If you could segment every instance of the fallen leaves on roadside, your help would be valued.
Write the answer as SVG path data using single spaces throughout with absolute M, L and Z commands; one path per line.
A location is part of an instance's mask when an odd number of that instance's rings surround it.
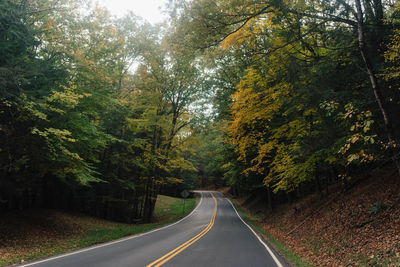
M 330 190 L 331 194 L 328 199 L 322 200 L 316 195 L 309 196 L 293 204 L 279 205 L 274 213 L 263 211 L 267 215 L 263 220 L 259 220 L 259 224 L 274 237 L 291 248 L 294 252 L 317 266 L 400 266 L 400 185 L 397 173 L 392 169 L 374 171 L 369 179 L 362 180 L 351 189 L 344 193 L 334 186 Z M 385 204 L 384 208 L 372 216 L 371 211 L 379 201 Z M 305 221 L 307 221 L 289 235 L 287 233 Z M 337 196 L 334 200 L 329 202 L 331 198 Z

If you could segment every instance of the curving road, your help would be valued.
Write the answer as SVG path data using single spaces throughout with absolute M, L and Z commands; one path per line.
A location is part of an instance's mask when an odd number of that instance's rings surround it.
M 148 267 L 169 266 L 211 267 L 246 266 L 289 266 L 246 225 L 239 216 L 228 199 L 218 192 L 198 191 L 201 195 L 201 199 L 198 205 L 191 214 L 176 223 L 145 233 L 93 247 L 88 248 L 23 265 L 21 266 L 53 267 L 58 266 L 62 267 L 93 266 L 107 267 L 114 266 L 144 266 Z

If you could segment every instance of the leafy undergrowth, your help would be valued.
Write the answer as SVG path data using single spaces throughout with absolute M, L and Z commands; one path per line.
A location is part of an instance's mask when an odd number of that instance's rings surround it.
M 332 191 L 329 197 L 322 200 L 315 194 L 291 204 L 279 205 L 272 214 L 264 210 L 256 209 L 251 205 L 243 205 L 248 213 L 251 208 L 251 213 L 256 215 L 257 222 L 262 228 L 276 239 L 289 247 L 297 254 L 315 266 L 400 266 L 400 179 L 394 169 L 388 168 L 371 172 L 367 178 L 361 179 L 352 187 L 344 192 L 338 188 Z M 239 204 L 246 203 L 246 199 L 238 199 Z
M 135 234 L 159 227 L 179 219 L 187 214 L 195 207 L 196 199 L 187 199 L 184 213 L 182 207 L 182 200 L 175 198 L 159 195 L 155 209 L 155 223 L 147 224 L 127 224 L 108 221 L 76 213 L 54 210 L 41 209 L 21 211 L 6 214 L 0 216 L 0 266 L 44 257 L 84 247 L 117 239 L 126 236 Z

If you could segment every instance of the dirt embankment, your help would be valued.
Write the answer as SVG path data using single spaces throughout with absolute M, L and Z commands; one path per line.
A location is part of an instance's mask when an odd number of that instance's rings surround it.
M 331 189 L 331 194 L 326 198 L 321 200 L 318 195 L 312 195 L 291 204 L 278 205 L 273 213 L 269 213 L 265 210 L 255 209 L 254 202 L 248 204 L 245 198 L 238 200 L 242 203 L 247 203 L 244 208 L 252 211 L 261 226 L 281 242 L 292 248 L 296 253 L 316 266 L 400 266 L 400 179 L 394 169 L 388 168 L 371 172 L 368 178 L 360 179 L 348 190 L 343 191 L 338 187 Z

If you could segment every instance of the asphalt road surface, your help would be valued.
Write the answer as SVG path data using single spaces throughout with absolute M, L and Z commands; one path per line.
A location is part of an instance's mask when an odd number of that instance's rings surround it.
M 157 266 L 222 267 L 236 266 L 240 267 L 261 266 L 288 266 L 285 262 L 260 238 L 243 222 L 230 202 L 224 195 L 218 192 L 199 191 L 201 195 L 201 199 L 198 205 L 191 214 L 176 223 L 145 233 L 108 243 L 29 263 L 21 266 L 51 267 L 64 266 L 72 267 L 87 266 L 105 267 L 134 266 L 159 267 Z

